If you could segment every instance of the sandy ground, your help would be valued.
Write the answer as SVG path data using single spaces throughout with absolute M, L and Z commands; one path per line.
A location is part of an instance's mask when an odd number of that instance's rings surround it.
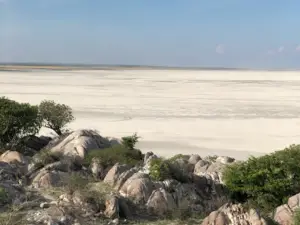
M 70 105 L 73 109 L 77 120 L 69 126 L 74 129 L 81 128 L 90 128 L 99 130 L 102 135 L 119 137 L 137 132 L 142 138 L 139 147 L 144 151 L 151 151 L 166 156 L 181 153 L 189 154 L 196 153 L 203 155 L 214 154 L 231 156 L 242 159 L 252 155 L 256 156 L 283 148 L 293 143 L 299 143 L 300 139 L 300 72 L 224 71 L 131 70 L 96 71 L 62 71 L 0 72 L 0 96 L 4 95 L 15 100 L 37 104 L 44 99 L 50 99 Z

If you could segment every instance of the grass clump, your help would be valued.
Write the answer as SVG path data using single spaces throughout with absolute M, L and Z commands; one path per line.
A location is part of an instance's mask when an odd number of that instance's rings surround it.
M 170 162 L 174 162 L 181 159 L 185 159 L 187 157 L 185 155 L 181 154 L 177 154 L 168 159 Z
M 3 205 L 9 202 L 9 199 L 7 191 L 5 190 L 6 189 L 0 186 L 0 205 Z
M 78 173 L 75 173 L 71 174 L 65 185 L 63 189 L 64 189 L 63 193 L 67 192 L 69 194 L 74 195 L 79 194 L 81 197 L 83 201 L 90 203 L 94 206 L 99 210 L 103 210 L 105 206 L 105 202 L 107 195 L 113 192 L 112 187 L 107 184 L 101 181 L 102 182 L 96 182 L 90 177 L 85 177 Z
M 40 151 L 35 155 L 34 155 L 33 159 L 36 164 L 36 165 L 41 167 L 45 166 L 49 164 L 60 160 L 60 153 L 56 153 L 52 152 L 51 151 L 47 149 L 44 149 Z
M 28 223 L 24 218 L 24 213 L 18 211 L 17 207 L 12 207 L 12 208 L 5 212 L 1 212 L 0 215 L 0 225 L 27 225 Z M 17 209 L 14 209 L 15 208 Z
M 223 174 L 223 179 L 229 191 L 231 199 L 236 202 L 246 203 L 251 207 L 262 209 L 263 214 L 272 211 L 275 207 L 284 203 L 287 198 L 298 193 L 300 189 L 300 145 L 291 145 L 291 146 L 280 151 L 275 152 L 271 154 L 256 158 L 252 157 L 244 162 L 235 163 L 226 167 Z
M 90 165 L 90 162 L 91 164 L 93 158 L 97 158 L 104 167 L 105 168 L 115 165 L 116 163 L 125 164 L 129 165 L 134 166 L 141 163 L 143 160 L 143 156 L 140 150 L 134 149 L 130 149 L 126 147 L 123 145 L 114 145 L 114 146 L 104 149 L 98 149 L 89 151 L 85 158 L 84 163 L 86 165 Z
M 300 225 L 300 210 L 299 208 L 297 209 L 296 209 L 295 213 L 294 211 L 293 220 L 293 225 Z

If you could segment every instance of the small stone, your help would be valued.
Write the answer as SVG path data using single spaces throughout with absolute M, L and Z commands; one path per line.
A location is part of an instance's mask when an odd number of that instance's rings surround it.
M 44 202 L 40 204 L 40 208 L 48 208 L 52 205 L 51 204 L 47 202 Z
M 113 220 L 108 223 L 108 225 L 119 225 L 120 224 L 120 220 L 117 218 Z

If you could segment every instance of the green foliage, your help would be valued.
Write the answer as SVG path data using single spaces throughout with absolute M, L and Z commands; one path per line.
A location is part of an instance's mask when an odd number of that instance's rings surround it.
M 177 154 L 168 159 L 171 163 L 172 162 L 179 160 L 177 159 L 185 159 L 186 156 L 181 154 Z
M 19 103 L 15 101 L 8 99 L 4 97 L 0 97 L 0 145 L 12 144 L 13 141 L 18 141 L 22 137 L 32 134 L 36 134 L 39 130 L 41 126 L 41 122 L 38 115 L 38 106 L 33 106 L 27 103 Z
M 187 174 L 185 173 L 183 165 L 180 165 L 177 161 L 172 158 L 167 160 L 165 160 L 161 158 L 156 158 L 158 159 L 152 159 L 150 163 L 149 173 L 150 177 L 154 180 L 161 181 L 168 179 L 174 179 L 180 182 L 185 183 L 189 181 Z
M 24 225 L 29 224 L 27 223 L 25 218 L 26 212 L 21 212 L 20 207 L 21 209 L 20 205 L 12 205 L 5 210 L 6 211 L 1 210 L 0 215 L 0 225 Z
M 216 161 L 218 157 L 217 155 L 212 155 L 214 156 L 209 156 L 205 157 L 205 161 L 206 160 L 213 163 L 216 162 Z
M 0 186 L 0 205 L 6 204 L 8 201 L 8 196 L 7 192 L 4 188 Z
M 93 158 L 97 158 L 105 168 L 111 166 L 112 166 L 117 163 L 125 164 L 133 166 L 142 163 L 143 159 L 143 156 L 140 150 L 132 149 L 132 150 L 122 145 L 114 145 L 114 146 L 104 149 L 99 149 L 93 150 L 88 152 L 87 156 L 85 158 L 85 165 L 89 165 L 91 162 Z
M 80 175 L 81 174 L 72 173 L 65 182 L 66 182 L 65 188 L 68 193 L 72 194 L 76 191 L 80 191 L 83 190 L 87 187 L 89 180 L 89 179 Z
M 300 225 L 300 209 L 299 208 L 294 212 L 293 219 L 293 225 Z
M 156 158 L 158 159 L 152 159 L 150 163 L 150 167 L 149 170 L 150 170 L 149 174 L 152 179 L 157 181 L 161 181 L 172 178 L 171 174 L 171 170 L 170 165 L 168 161 L 160 158 Z
M 43 121 L 44 126 L 53 130 L 59 135 L 63 134 L 62 133 L 62 130 L 66 125 L 74 120 L 73 113 L 72 115 L 72 110 L 69 106 L 62 104 L 55 103 L 54 101 L 45 100 L 40 103 L 39 108 L 39 112 L 41 117 Z
M 268 212 L 285 202 L 287 198 L 299 192 L 300 188 L 300 145 L 293 145 L 283 150 L 275 152 L 271 154 L 256 158 L 252 157 L 246 161 L 232 164 L 225 169 L 223 175 L 224 182 L 229 190 L 232 200 L 240 202 L 246 202 L 252 207 L 259 208 L 264 212 Z
M 36 166 L 41 166 L 41 167 L 45 166 L 49 164 L 60 160 L 60 153 L 54 153 L 47 149 L 44 149 L 38 152 L 38 153 L 34 155 L 33 160 L 35 162 Z
M 140 137 L 138 137 L 136 133 L 131 136 L 123 137 L 122 138 L 122 144 L 126 147 L 131 150 L 133 150 Z

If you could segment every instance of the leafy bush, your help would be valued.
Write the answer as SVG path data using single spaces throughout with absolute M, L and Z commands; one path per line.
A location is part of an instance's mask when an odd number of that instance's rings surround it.
M 54 101 L 45 100 L 40 103 L 39 108 L 39 112 L 41 117 L 43 121 L 44 126 L 53 130 L 59 135 L 63 134 L 62 133 L 62 130 L 66 125 L 74 120 L 73 113 L 72 115 L 72 110 L 69 106 L 62 104 L 55 103 Z
M 66 181 L 66 183 L 65 188 L 68 193 L 72 194 L 76 191 L 80 191 L 85 189 L 87 187 L 89 180 L 89 179 L 85 177 L 80 175 L 81 174 L 72 173 L 68 178 Z
M 41 167 L 45 166 L 49 164 L 60 160 L 60 154 L 62 153 L 56 152 L 52 152 L 48 149 L 43 149 L 40 151 L 32 157 L 34 163 L 35 163 L 37 167 Z
M 184 159 L 187 157 L 185 155 L 181 154 L 177 154 L 168 159 L 170 162 L 174 162 L 178 160 L 179 159 Z
M 177 161 L 172 158 L 165 160 L 161 158 L 156 158 L 158 159 L 152 159 L 150 163 L 149 174 L 151 178 L 158 181 L 162 181 L 168 179 L 174 179 L 180 182 L 185 183 L 189 181 L 187 174 L 185 172 L 183 167 Z
M 19 103 L 15 101 L 8 99 L 4 97 L 0 97 L 0 143 L 3 147 L 3 145 L 11 144 L 18 141 L 22 137 L 32 134 L 36 134 L 39 130 L 41 126 L 41 122 L 38 115 L 38 106 L 33 106 L 27 103 Z
M 171 173 L 171 169 L 170 165 L 168 161 L 160 158 L 156 158 L 158 159 L 152 159 L 150 163 L 150 169 L 149 167 L 150 172 L 149 173 L 150 177 L 154 180 L 161 181 L 172 178 Z
M 140 137 L 138 137 L 136 133 L 131 136 L 123 137 L 122 138 L 122 144 L 129 149 L 133 150 Z
M 275 152 L 271 154 L 256 158 L 252 157 L 244 162 L 235 163 L 229 166 L 224 170 L 223 177 L 225 183 L 230 193 L 230 195 L 233 201 L 241 202 L 245 202 L 252 207 L 259 208 L 264 212 L 269 212 L 277 206 L 282 204 L 289 197 L 299 192 L 300 188 L 300 145 L 293 145 L 283 150 Z
M 89 165 L 91 162 L 93 158 L 95 158 L 99 159 L 102 164 L 105 168 L 111 166 L 112 166 L 117 163 L 126 164 L 133 166 L 137 165 L 143 161 L 143 156 L 140 150 L 132 149 L 132 150 L 122 145 L 114 145 L 114 146 L 104 149 L 99 149 L 93 150 L 88 152 L 87 156 L 85 158 L 85 165 Z

